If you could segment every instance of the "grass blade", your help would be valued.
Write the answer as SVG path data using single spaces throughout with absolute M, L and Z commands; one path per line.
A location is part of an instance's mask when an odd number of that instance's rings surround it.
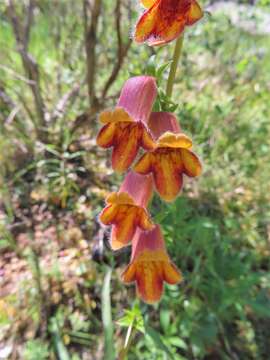
M 111 275 L 112 271 L 109 267 L 105 275 L 104 282 L 102 290 L 102 319 L 104 331 L 104 359 L 107 360 L 114 360 L 115 358 L 115 352 L 113 336 L 114 329 L 112 320 L 111 309 L 110 286 L 111 279 Z

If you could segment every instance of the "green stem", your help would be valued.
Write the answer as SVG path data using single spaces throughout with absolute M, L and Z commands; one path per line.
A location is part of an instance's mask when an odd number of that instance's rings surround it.
M 169 75 L 167 83 L 166 94 L 169 98 L 170 97 L 172 96 L 173 88 L 174 83 L 179 59 L 181 55 L 183 45 L 184 35 L 183 33 L 177 40 L 175 46 L 172 63 L 171 64 Z

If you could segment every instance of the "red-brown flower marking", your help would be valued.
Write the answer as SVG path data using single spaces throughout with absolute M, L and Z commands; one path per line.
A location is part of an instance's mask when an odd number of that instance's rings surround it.
M 146 209 L 146 207 L 152 195 L 153 189 L 153 183 L 150 176 L 143 176 L 129 171 L 118 193 L 114 192 L 109 195 L 106 200 L 107 205 L 101 213 L 99 219 L 105 225 L 112 225 L 110 243 L 113 250 L 117 250 L 129 244 L 133 237 L 137 228 L 144 230 L 151 230 L 154 226 Z
M 113 147 L 112 158 L 112 166 L 115 171 L 122 172 L 127 170 L 134 160 L 140 147 L 148 151 L 153 149 L 155 144 L 148 128 L 146 124 L 149 118 L 151 111 L 157 92 L 154 78 L 147 76 L 139 76 L 130 79 L 126 82 L 122 90 L 116 109 L 112 111 L 105 111 L 100 114 L 100 122 L 104 125 L 97 136 L 97 144 L 104 148 L 108 148 Z
M 195 177 L 201 175 L 202 167 L 199 158 L 191 151 L 192 143 L 191 139 L 182 133 L 177 133 L 177 126 L 173 127 L 173 117 L 176 120 L 170 113 L 153 113 L 149 122 L 150 129 L 152 129 L 154 135 L 157 136 L 170 125 L 169 129 L 173 130 L 175 132 L 169 131 L 165 132 L 158 138 L 156 148 L 152 151 L 144 154 L 134 166 L 134 171 L 144 175 L 152 173 L 156 188 L 162 198 L 167 201 L 171 201 L 175 199 L 182 187 L 183 181 L 183 173 L 190 177 Z
M 135 35 L 135 40 L 139 43 L 146 42 L 150 45 L 161 45 L 170 42 L 179 36 L 184 30 L 185 26 L 192 25 L 203 17 L 203 12 L 196 0 L 158 0 L 154 1 L 148 0 L 142 0 L 142 5 L 147 9 L 140 18 L 136 26 Z
M 160 300 L 163 292 L 163 283 L 164 281 L 170 284 L 174 284 L 179 283 L 182 279 L 181 274 L 175 265 L 171 261 L 166 251 L 163 237 L 159 226 L 157 224 L 153 230 L 145 232 L 138 230 L 132 240 L 132 255 L 130 263 L 122 274 L 122 280 L 126 283 L 136 282 L 137 293 L 142 300 L 147 303 L 154 303 Z

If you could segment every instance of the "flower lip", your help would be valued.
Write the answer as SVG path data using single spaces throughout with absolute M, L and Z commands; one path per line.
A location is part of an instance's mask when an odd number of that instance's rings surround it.
M 108 110 L 101 112 L 101 114 L 99 116 L 99 121 L 103 124 L 113 123 L 126 122 L 134 122 L 134 120 L 123 107 L 117 107 L 113 110 Z
M 128 205 L 132 205 L 136 206 L 136 205 L 132 197 L 126 192 L 111 192 L 106 199 L 106 203 L 109 204 L 124 205 L 122 204 Z
M 97 145 L 104 148 L 113 148 L 112 155 L 112 166 L 114 170 L 121 173 L 126 171 L 132 164 L 137 155 L 140 147 L 148 151 L 153 149 L 155 145 L 152 135 L 147 125 L 151 112 L 153 104 L 157 94 L 157 87 L 155 79 L 150 76 L 138 76 L 130 78 L 126 81 L 123 87 L 115 110 L 108 110 L 101 113 L 99 117 L 100 122 L 104 125 L 100 130 L 96 139 Z
M 100 114 L 100 120 L 104 125 L 98 133 L 96 141 L 98 145 L 104 148 L 108 148 L 113 147 L 112 158 L 112 165 L 115 171 L 122 172 L 127 170 L 134 160 L 140 147 L 144 148 L 146 150 L 150 150 L 154 149 L 156 145 L 146 124 L 140 120 L 137 121 L 132 118 L 124 108 L 118 107 L 113 111 L 106 111 Z
M 199 176 L 202 170 L 202 166 L 200 161 L 196 154 L 191 151 L 192 143 L 190 138 L 178 131 L 179 126 L 176 118 L 169 113 L 164 112 L 162 113 L 153 113 L 150 118 L 149 125 L 152 132 L 157 140 L 157 144 L 154 150 L 151 151 L 142 155 L 133 168 L 135 172 L 145 175 L 152 174 L 156 189 L 160 195 L 162 199 L 169 202 L 173 201 L 179 193 L 183 185 L 183 176 L 184 174 L 190 177 L 195 177 Z
M 151 46 L 163 45 L 177 38 L 184 31 L 185 27 L 192 25 L 203 17 L 203 12 L 196 0 L 158 0 L 154 1 L 148 0 L 141 0 L 146 10 L 139 19 L 136 25 L 135 36 L 135 41 L 139 43 L 146 42 Z
M 123 282 L 128 283 L 136 282 L 136 287 L 139 297 L 145 302 L 151 304 L 158 302 L 162 296 L 163 290 L 163 283 L 176 284 L 182 280 L 182 276 L 180 272 L 170 259 L 167 253 L 161 231 L 160 226 L 156 225 L 153 230 L 147 232 L 137 231 L 132 241 L 132 255 L 130 263 L 124 271 L 121 276 Z
M 114 192 L 109 195 L 106 200 L 106 206 L 102 211 L 99 217 L 100 221 L 105 225 L 112 225 L 110 243 L 113 250 L 117 250 L 129 244 L 138 228 L 139 228 L 145 231 L 151 230 L 154 226 L 146 209 L 148 203 L 152 195 L 153 189 L 153 182 L 151 176 L 143 176 L 130 171 L 126 176 L 120 188 L 120 192 Z
M 188 149 L 192 147 L 192 141 L 189 137 L 182 133 L 176 134 L 172 132 L 168 131 L 161 135 L 158 140 L 157 144 L 157 148 L 181 148 Z

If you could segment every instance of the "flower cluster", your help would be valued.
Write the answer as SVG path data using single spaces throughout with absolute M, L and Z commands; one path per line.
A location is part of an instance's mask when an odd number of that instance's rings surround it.
M 116 108 L 111 111 L 103 111 L 98 118 L 103 125 L 97 137 L 97 144 L 104 148 L 112 148 L 112 165 L 114 170 L 126 174 L 119 191 L 111 193 L 106 200 L 106 205 L 99 217 L 103 224 L 112 226 L 110 240 L 111 248 L 115 251 L 131 244 L 132 254 L 130 263 L 122 275 L 122 280 L 126 283 L 136 282 L 137 292 L 141 299 L 148 303 L 153 303 L 159 300 L 162 294 L 164 281 L 170 284 L 175 284 L 181 281 L 181 273 L 171 261 L 166 251 L 164 240 L 159 225 L 154 224 L 147 209 L 150 200 L 155 190 L 163 200 L 170 202 L 176 198 L 182 188 L 184 176 L 195 177 L 201 174 L 202 167 L 199 159 L 192 149 L 192 140 L 182 132 L 176 118 L 172 113 L 164 112 L 151 112 L 157 93 L 157 88 L 155 78 L 148 76 L 140 76 L 127 79 L 121 92 Z M 144 152 L 141 156 L 140 147 Z
M 137 293 L 142 300 L 148 303 L 153 303 L 160 300 L 163 290 L 163 283 L 175 284 L 181 281 L 182 277 L 180 272 L 171 261 L 166 251 L 164 239 L 159 225 L 154 224 L 148 211 L 149 202 L 155 190 L 164 201 L 171 202 L 176 198 L 182 189 L 184 176 L 195 177 L 200 175 L 202 168 L 199 158 L 192 150 L 192 140 L 182 132 L 176 117 L 170 112 L 153 112 L 152 108 L 157 96 L 157 87 L 155 78 L 148 76 L 137 76 L 126 81 L 115 109 L 101 113 L 99 119 L 103 126 L 97 137 L 97 144 L 104 148 L 112 148 L 112 167 L 117 172 L 126 174 L 119 191 L 111 193 L 106 200 L 106 205 L 99 218 L 103 225 L 111 225 L 110 245 L 113 250 L 118 250 L 131 244 L 132 252 L 130 263 L 122 274 L 122 280 L 126 283 L 136 282 Z M 184 31 L 185 27 L 193 24 L 203 17 L 203 12 L 196 0 L 140 0 L 141 4 L 145 10 L 137 22 L 134 37 L 135 41 L 139 43 L 145 42 L 152 46 L 165 44 L 175 39 Z

